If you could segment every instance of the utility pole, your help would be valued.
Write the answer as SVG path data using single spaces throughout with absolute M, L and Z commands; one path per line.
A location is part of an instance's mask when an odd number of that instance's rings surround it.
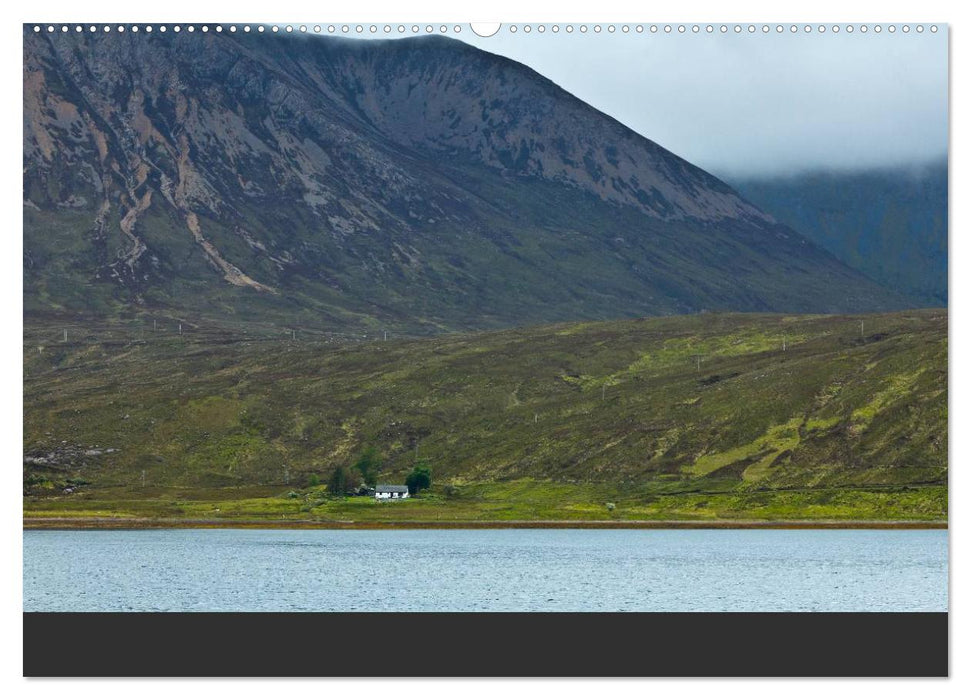
M 383 337 L 384 341 L 387 341 L 387 330 L 385 330 L 383 334 Z
M 143 489 L 144 488 L 146 484 L 146 471 L 142 469 L 141 477 L 141 481 Z
M 865 339 L 864 336 L 864 322 L 862 319 L 860 322 L 860 332 L 861 340 Z
M 157 319 L 153 319 L 153 331 L 157 331 Z
M 787 352 L 787 339 L 785 334 L 783 335 L 783 339 L 782 348 L 783 352 Z
M 295 341 L 296 339 L 296 333 L 295 329 L 292 329 L 291 332 L 292 340 Z
M 68 333 L 67 329 L 64 329 L 63 334 L 63 339 L 65 343 L 68 342 Z
M 182 323 L 179 323 L 178 329 L 180 337 L 182 335 L 183 327 L 182 328 Z

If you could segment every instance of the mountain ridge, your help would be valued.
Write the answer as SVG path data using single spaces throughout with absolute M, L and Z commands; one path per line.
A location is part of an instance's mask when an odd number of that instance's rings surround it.
M 747 202 L 729 186 L 570 95 L 524 65 L 444 38 L 364 42 L 315 37 L 29 35 L 25 36 L 25 309 L 114 315 L 163 311 L 344 329 L 389 327 L 417 332 L 499 327 L 575 319 L 686 313 L 702 310 L 865 311 L 907 307 L 908 301 L 879 287 Z

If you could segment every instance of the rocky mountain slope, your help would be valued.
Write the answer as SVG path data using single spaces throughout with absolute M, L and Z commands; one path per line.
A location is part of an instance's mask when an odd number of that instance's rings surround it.
M 559 320 L 682 313 L 708 309 L 834 312 L 902 308 L 908 302 L 868 280 L 743 199 L 730 187 L 583 103 L 526 67 L 449 39 L 435 37 L 382 41 L 216 34 L 27 34 L 24 38 L 24 289 L 26 313 L 109 317 L 162 312 L 187 318 L 253 319 L 335 330 L 398 329 L 415 332 L 497 327 Z
M 880 169 L 852 172 L 818 172 L 789 177 L 740 180 L 733 183 L 745 196 L 788 225 L 793 227 L 846 263 L 887 287 L 899 290 L 919 304 L 927 306 L 946 306 L 948 296 L 948 173 L 946 161 L 923 166 Z

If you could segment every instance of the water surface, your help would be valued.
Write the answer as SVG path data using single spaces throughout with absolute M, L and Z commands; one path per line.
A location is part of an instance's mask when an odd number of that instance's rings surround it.
M 156 530 L 134 531 L 24 531 L 24 611 L 947 611 L 947 531 L 936 530 L 509 530 Z

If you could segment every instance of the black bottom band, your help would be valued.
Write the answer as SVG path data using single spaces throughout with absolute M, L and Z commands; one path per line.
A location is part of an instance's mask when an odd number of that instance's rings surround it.
M 619 613 L 615 614 L 383 613 L 212 613 L 168 614 L 24 613 L 24 676 L 443 676 L 542 676 L 946 676 L 948 672 L 948 619 L 946 613 L 825 613 L 803 614 L 757 613 Z

